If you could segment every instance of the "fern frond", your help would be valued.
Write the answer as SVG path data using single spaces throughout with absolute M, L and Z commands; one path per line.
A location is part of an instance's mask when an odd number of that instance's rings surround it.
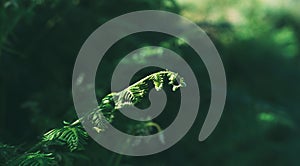
M 78 120 L 71 124 L 71 126 L 78 124 L 80 122 L 90 124 L 87 126 L 93 126 L 93 127 L 97 133 L 98 133 L 105 130 L 107 126 L 107 123 L 111 123 L 113 121 L 114 117 L 114 113 L 116 109 L 115 110 L 114 97 L 115 97 L 114 93 L 110 93 L 112 94 L 109 94 L 102 99 L 100 105 L 94 110 L 90 112 Z
M 92 112 L 87 116 L 87 120 L 83 121 L 85 123 L 90 123 L 93 127 L 94 130 L 98 133 L 106 129 L 107 127 L 107 123 L 111 123 L 114 117 L 112 113 L 108 112 L 104 113 L 102 113 L 100 109 L 97 110 Z
M 93 128 L 99 133 L 106 129 L 106 123 L 111 123 L 113 120 L 115 111 L 126 106 L 132 106 L 142 101 L 145 96 L 153 86 L 150 86 L 151 82 L 157 91 L 162 90 L 165 80 L 169 80 L 168 84 L 173 86 L 172 89 L 174 91 L 181 87 L 185 86 L 184 79 L 176 73 L 166 70 L 151 74 L 126 88 L 123 91 L 110 93 L 102 99 L 98 107 L 72 123 L 64 122 L 64 127 L 53 129 L 43 135 L 42 141 L 20 155 L 15 150 L 11 153 L 15 153 L 13 156 L 19 155 L 18 157 L 5 156 L 2 154 L 3 150 L 17 149 L 13 147 L 0 144 L 0 157 L 7 161 L 6 158 L 11 158 L 6 164 L 14 166 L 16 165 L 27 166 L 59 165 L 52 153 L 45 153 L 49 151 L 49 147 L 53 145 L 58 146 L 67 146 L 71 152 L 78 150 L 84 149 L 88 135 L 80 124 L 81 123 L 90 123 Z M 131 128 L 129 133 L 136 135 L 148 135 L 154 132 L 160 132 L 159 138 L 162 143 L 164 143 L 164 138 L 159 125 L 151 121 L 140 124 Z M 58 159 L 59 153 L 53 151 Z M 41 151 L 45 152 L 41 153 Z
M 169 82 L 168 84 L 173 86 L 172 89 L 174 91 L 175 91 L 179 88 L 187 86 L 186 85 L 186 84 L 183 78 L 184 77 L 179 76 L 178 73 L 171 72 L 170 71 L 167 75 Z M 179 83 L 177 84 L 175 84 L 175 82 L 177 78 L 179 79 Z
M 154 86 L 157 91 L 160 91 L 162 89 L 164 81 L 163 80 L 163 75 L 162 75 L 159 73 L 155 74 L 153 74 L 151 78 L 153 82 Z
M 43 141 L 45 142 L 49 141 L 58 140 L 63 142 L 67 145 L 70 150 L 71 151 L 84 149 L 84 145 L 86 144 L 86 140 L 88 136 L 87 134 L 82 127 L 83 126 L 71 126 L 67 124 L 62 128 L 57 129 L 53 129 L 48 132 L 44 134 Z
M 127 106 L 131 106 L 141 101 L 142 99 L 148 91 L 148 84 L 144 82 L 139 83 L 141 84 L 137 84 L 134 86 L 130 86 L 127 88 L 121 91 L 116 93 L 112 93 L 114 96 L 115 105 L 115 109 L 119 109 L 124 107 Z
M 185 87 L 185 83 L 183 78 L 176 73 L 168 70 L 163 70 L 165 71 L 160 71 L 147 76 L 135 83 L 131 85 L 127 88 L 119 92 L 112 92 L 102 99 L 98 108 L 88 113 L 84 116 L 78 120 L 74 122 L 71 126 L 77 124 L 81 122 L 84 123 L 89 123 L 94 128 L 96 132 L 100 133 L 106 129 L 106 122 L 111 123 L 114 118 L 114 112 L 117 110 L 127 106 L 132 106 L 142 101 L 145 96 L 149 91 L 150 87 L 150 83 L 152 83 L 157 91 L 160 91 L 163 87 L 164 82 L 164 78 L 168 79 L 168 84 L 173 86 L 172 89 L 174 91 L 181 87 Z M 177 80 L 178 84 L 175 84 Z
M 169 80 L 168 84 L 173 86 L 172 89 L 174 91 L 181 87 L 185 87 L 186 85 L 183 78 L 176 73 L 171 71 L 165 70 L 167 71 L 162 71 L 154 73 L 144 78 L 130 86 L 122 91 L 116 93 L 112 93 L 114 96 L 115 105 L 115 109 L 119 109 L 125 106 L 128 106 L 133 105 L 140 102 L 145 95 L 149 92 L 149 82 L 152 82 L 156 90 L 159 91 L 163 88 L 164 81 L 164 77 L 165 77 Z M 178 80 L 179 78 L 178 84 L 175 84 L 177 78 Z
M 56 162 L 55 158 L 52 153 L 41 153 L 38 151 L 34 153 L 28 153 L 24 154 L 17 158 L 12 160 L 7 163 L 10 166 L 49 166 L 58 165 L 57 160 Z

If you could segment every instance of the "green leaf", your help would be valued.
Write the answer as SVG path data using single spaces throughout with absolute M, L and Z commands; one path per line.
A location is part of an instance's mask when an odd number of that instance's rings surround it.
M 154 85 L 156 90 L 159 91 L 162 89 L 163 85 L 163 77 L 158 73 L 156 74 L 154 74 L 152 78 L 153 82 Z
M 43 141 L 45 142 L 49 141 L 58 140 L 62 141 L 67 144 L 67 145 L 70 150 L 71 151 L 84 149 L 84 146 L 82 145 L 86 144 L 86 140 L 88 136 L 87 134 L 81 126 L 71 126 L 67 125 L 62 128 L 57 129 L 53 129 L 48 132 L 45 135 L 44 133 Z
M 56 162 L 55 158 L 52 153 L 41 153 L 38 151 L 34 153 L 26 153 L 8 162 L 7 165 L 12 166 L 47 166 L 58 165 L 57 160 Z

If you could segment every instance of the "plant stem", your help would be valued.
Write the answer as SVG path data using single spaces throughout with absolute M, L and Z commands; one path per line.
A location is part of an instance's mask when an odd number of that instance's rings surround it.
M 145 82 L 145 81 L 150 79 L 152 77 L 157 74 L 167 74 L 171 72 L 172 71 L 158 71 L 160 72 L 153 73 L 136 82 L 125 89 L 129 89 L 129 88 L 137 85 L 143 83 L 141 82 Z

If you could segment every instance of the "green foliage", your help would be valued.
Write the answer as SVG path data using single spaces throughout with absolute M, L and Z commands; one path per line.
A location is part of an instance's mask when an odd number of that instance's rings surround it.
M 28 153 L 24 154 L 19 157 L 8 162 L 8 165 L 13 166 L 47 166 L 58 165 L 57 160 L 56 162 L 55 158 L 52 153 L 41 153 L 38 151 L 39 152 L 32 153 Z
M 139 165 L 144 162 L 148 165 L 200 165 L 258 165 L 272 165 L 276 166 L 289 165 L 299 165 L 298 154 L 300 154 L 299 133 L 300 115 L 299 111 L 300 77 L 299 73 L 300 43 L 299 0 L 258 0 L 242 1 L 230 0 L 224 1 L 208 0 L 179 0 L 180 10 L 174 0 L 123 0 L 101 1 L 72 0 L 68 1 L 56 0 L 1 0 L 0 5 L 0 140 L 16 146 L 0 144 L 0 165 L 7 165 L 8 160 L 12 161 L 23 155 L 39 152 L 41 154 L 52 154 L 59 165 Z M 91 140 L 85 146 L 85 151 L 70 151 L 66 142 L 56 139 L 34 144 L 34 139 L 47 130 L 59 126 L 62 120 L 77 119 L 72 103 L 70 78 L 74 62 L 79 49 L 91 32 L 110 19 L 126 13 L 146 9 L 154 9 L 174 11 L 197 23 L 209 35 L 219 52 L 225 67 L 228 83 L 228 93 L 225 111 L 218 127 L 205 143 L 195 146 L 195 133 L 199 133 L 199 128 L 192 128 L 186 136 L 172 148 L 153 157 L 132 157 L 120 156 L 99 147 Z M 123 55 L 141 47 L 153 45 L 160 46 L 173 50 L 188 62 L 198 80 L 201 93 L 200 111 L 196 121 L 200 126 L 210 102 L 210 82 L 205 66 L 191 48 L 183 40 L 153 32 L 142 32 L 116 42 L 117 49 L 111 48 L 103 62 L 97 75 L 96 93 L 100 97 L 99 106 L 88 115 L 70 124 L 72 128 L 82 123 L 90 123 L 99 134 L 104 130 L 107 122 L 124 127 L 125 132 L 129 125 L 128 119 L 120 119 L 114 102 L 119 101 L 118 106 L 129 106 L 142 102 L 148 92 L 147 87 L 170 90 L 165 87 L 171 79 L 164 75 L 157 75 L 155 80 L 149 79 L 138 86 L 133 86 L 121 95 L 117 92 L 104 96 L 109 93 L 109 74 Z M 126 65 L 146 64 L 148 58 L 164 56 L 163 51 L 159 48 L 145 50 L 126 61 Z M 166 128 L 175 117 L 177 105 L 171 96 L 162 114 L 154 120 Z M 132 126 L 134 134 L 141 135 L 159 131 L 155 126 L 147 126 L 152 123 L 145 122 Z M 269 110 L 261 105 L 256 107 L 261 101 L 271 106 Z M 193 32 L 182 33 L 182 38 L 193 36 Z M 178 77 L 175 88 L 181 83 Z M 194 158 L 195 154 L 202 154 Z M 107 160 L 113 160 L 107 164 Z
M 128 105 L 133 105 L 141 101 L 141 100 L 145 95 L 148 91 L 148 85 L 146 82 L 146 80 L 142 80 L 121 91 L 116 93 L 112 93 L 112 95 L 114 98 L 115 104 L 115 108 L 118 109 Z
M 126 105 L 133 105 L 141 101 L 141 100 L 145 95 L 150 87 L 150 83 L 152 82 L 156 90 L 159 91 L 163 88 L 164 81 L 164 77 L 165 77 L 169 80 L 168 84 L 172 86 L 173 91 L 177 90 L 180 87 L 185 87 L 185 83 L 183 78 L 176 73 L 166 70 L 154 73 L 144 78 L 122 91 L 117 93 L 113 93 L 116 99 L 116 108 L 121 108 Z M 178 85 L 175 80 L 178 78 L 180 80 Z
M 83 150 L 87 142 L 88 134 L 79 123 L 90 123 L 95 131 L 99 133 L 106 129 L 106 123 L 112 123 L 115 111 L 127 105 L 132 105 L 140 103 L 151 87 L 149 83 L 153 83 L 156 90 L 161 90 L 164 82 L 163 80 L 165 76 L 169 81 L 168 85 L 173 85 L 173 90 L 174 90 L 185 85 L 182 77 L 181 77 L 176 73 L 169 71 L 159 71 L 161 72 L 154 73 L 144 78 L 125 89 L 119 92 L 113 92 L 105 96 L 101 101 L 98 107 L 72 123 L 64 122 L 64 126 L 61 128 L 56 128 L 49 131 L 44 134 L 42 140 L 34 146 L 17 157 L 8 157 L 7 153 L 9 149 L 14 149 L 14 146 L 3 145 L 1 144 L 0 148 L 4 149 L 0 155 L 10 159 L 8 163 L 10 165 L 33 166 L 54 165 L 58 165 L 58 162 L 54 156 L 58 152 L 50 147 L 55 146 L 68 146 L 69 151 L 73 152 L 76 150 Z M 143 122 L 133 127 L 129 127 L 129 132 L 136 135 L 148 135 L 154 132 L 160 132 L 160 141 L 165 142 L 159 125 L 151 121 Z M 177 78 L 179 78 L 179 84 L 175 84 Z
M 153 84 L 154 84 L 156 90 L 158 91 L 162 89 L 163 85 L 163 77 L 162 76 L 158 74 L 154 74 L 151 79 L 153 80 Z
M 113 92 L 109 94 L 102 99 L 100 104 L 97 109 L 93 110 L 83 117 L 79 119 L 76 123 L 82 122 L 85 123 L 91 123 L 93 127 L 98 133 L 105 130 L 107 121 L 110 123 L 113 121 L 115 111 L 122 108 L 126 106 L 132 106 L 136 104 L 141 102 L 148 92 L 151 87 L 152 83 L 157 91 L 162 89 L 164 82 L 164 78 L 169 79 L 168 85 L 171 85 L 173 91 L 176 91 L 178 88 L 186 86 L 183 78 L 176 73 L 171 71 L 166 70 L 164 71 L 160 71 L 149 75 L 135 83 L 131 85 L 127 88 L 119 92 Z M 177 85 L 176 80 L 177 78 L 179 83 Z
M 172 85 L 172 90 L 175 91 L 179 88 L 181 87 L 185 87 L 186 85 L 184 81 L 183 77 L 179 76 L 178 73 L 176 73 L 166 70 L 168 71 L 156 73 L 151 76 L 150 80 L 152 80 L 156 90 L 158 91 L 162 89 L 164 81 L 164 76 L 166 76 L 169 82 L 167 83 L 170 85 Z M 176 84 L 176 79 L 179 79 L 179 84 Z
M 186 86 L 186 82 L 185 84 L 183 77 L 180 77 L 178 74 L 178 73 L 171 72 L 167 74 L 167 75 L 169 82 L 168 84 L 173 86 L 172 89 L 174 91 L 175 91 L 179 88 L 184 87 Z M 178 77 L 179 79 L 179 84 L 176 85 L 175 82 Z
M 62 128 L 57 129 L 53 129 L 48 132 L 44 134 L 43 141 L 44 142 L 53 141 L 58 140 L 63 142 L 67 145 L 71 152 L 75 150 L 80 150 L 84 149 L 84 145 L 86 144 L 86 140 L 88 136 L 87 133 L 83 130 L 82 126 L 71 126 L 68 124 L 70 123 L 64 122 L 65 126 Z

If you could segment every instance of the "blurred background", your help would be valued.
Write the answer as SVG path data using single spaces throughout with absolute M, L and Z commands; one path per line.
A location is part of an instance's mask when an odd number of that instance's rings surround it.
M 203 142 L 198 142 L 198 135 L 207 112 L 210 101 L 210 83 L 208 74 L 203 63 L 192 49 L 184 42 L 171 36 L 159 33 L 147 32 L 131 35 L 119 41 L 109 49 L 97 74 L 96 91 L 99 100 L 110 92 L 110 78 L 114 68 L 122 58 L 130 52 L 143 46 L 153 45 L 166 47 L 178 53 L 188 62 L 196 74 L 201 92 L 201 102 L 198 116 L 192 128 L 184 138 L 168 150 L 150 156 L 138 157 L 123 156 L 107 150 L 89 139 L 84 151 L 69 152 L 59 165 L 147 165 L 164 166 L 168 165 L 239 166 L 265 165 L 282 166 L 298 166 L 300 150 L 300 110 L 300 11 L 299 13 L 300 1 L 296 0 L 178 0 L 71 0 L 67 1 L 57 0 L 0 0 L 0 147 L 12 145 L 19 149 L 31 147 L 50 129 L 62 126 L 62 120 L 72 121 L 77 118 L 72 99 L 71 87 L 72 81 L 72 72 L 77 55 L 83 43 L 94 30 L 107 21 L 117 16 L 130 12 L 149 9 L 164 10 L 180 14 L 197 23 L 209 36 L 218 50 L 223 61 L 227 76 L 228 86 L 226 106 L 220 122 L 210 137 Z M 178 105 L 171 103 L 165 109 L 164 114 L 155 120 L 164 128 L 175 118 Z M 142 63 L 150 56 L 158 56 L 163 53 L 158 50 L 150 50 L 134 60 L 128 61 L 129 66 Z M 5 165 L 8 152 L 0 148 L 0 163 Z M 152 69 L 140 71 L 133 81 L 143 77 Z M 115 124 L 124 126 L 127 122 L 116 117 Z

